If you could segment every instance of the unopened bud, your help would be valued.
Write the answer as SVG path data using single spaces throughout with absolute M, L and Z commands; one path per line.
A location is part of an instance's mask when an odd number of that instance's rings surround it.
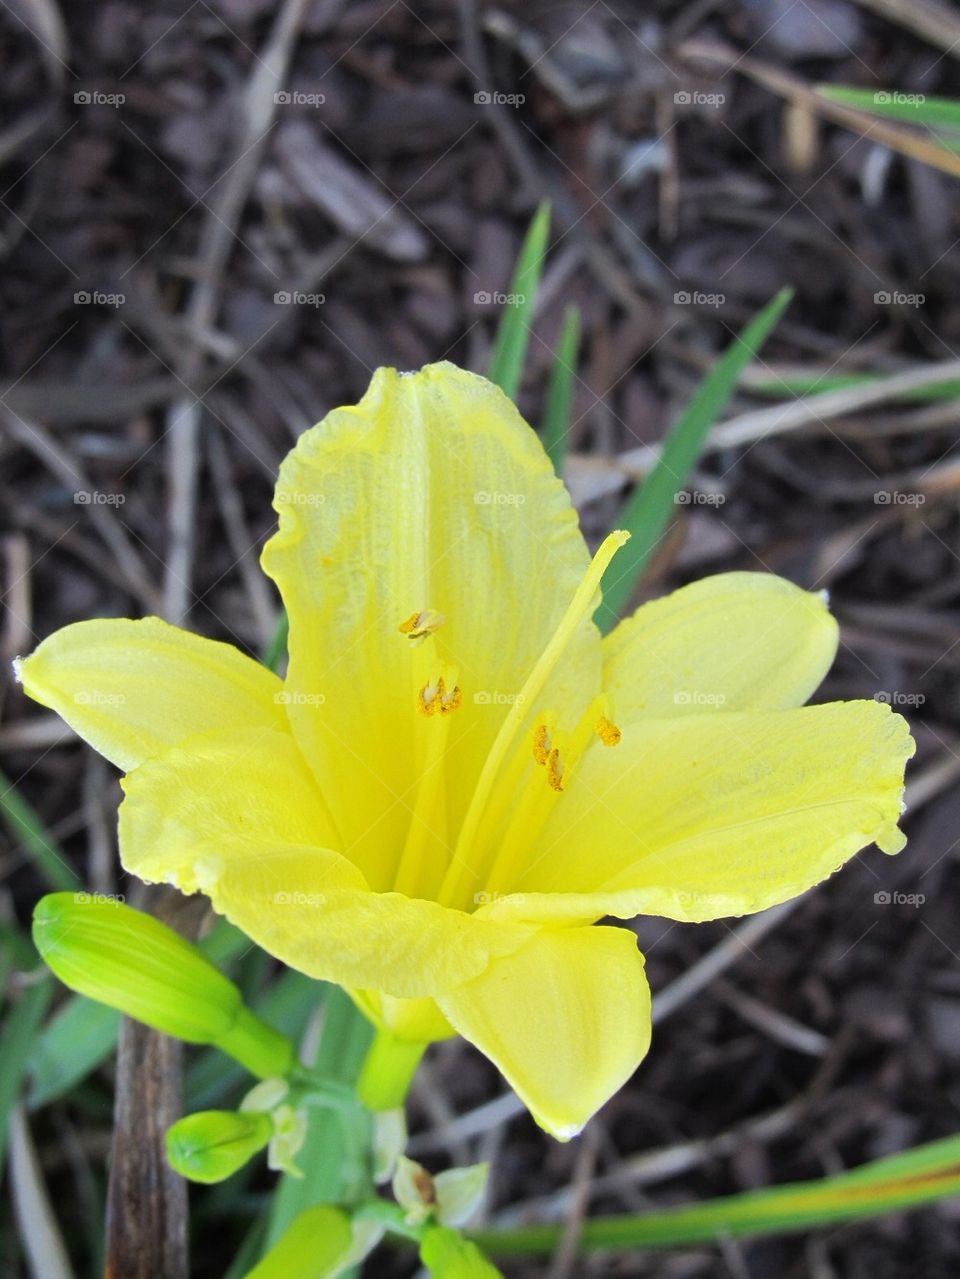
M 168 1162 L 175 1171 L 192 1181 L 210 1184 L 225 1180 L 268 1144 L 273 1135 L 273 1125 L 269 1116 L 260 1112 L 207 1111 L 190 1115 L 178 1121 L 167 1131 L 166 1144 Z
M 216 1045 L 261 1078 L 286 1074 L 296 1058 L 293 1043 L 245 1008 L 239 989 L 204 957 L 199 950 L 179 934 L 151 916 L 113 900 L 91 898 L 85 893 L 59 892 L 43 897 L 34 911 L 33 938 L 39 952 L 53 972 L 71 989 L 116 1009 L 157 1030 L 188 1042 Z
M 246 1279 L 315 1279 L 319 1276 L 336 1274 L 348 1257 L 354 1242 L 349 1217 L 341 1209 L 322 1203 L 306 1209 L 297 1216 L 282 1237 L 259 1263 L 246 1275 Z

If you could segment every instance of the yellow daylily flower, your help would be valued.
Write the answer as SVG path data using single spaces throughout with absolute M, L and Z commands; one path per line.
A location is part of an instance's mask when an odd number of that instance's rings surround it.
M 440 363 L 408 375 L 380 369 L 359 405 L 335 410 L 301 438 L 281 469 L 274 502 L 280 525 L 262 555 L 290 616 L 289 669 L 283 681 L 235 649 L 150 619 L 81 621 L 50 636 L 19 668 L 24 687 L 126 772 L 119 827 L 123 865 L 138 877 L 208 894 L 215 906 L 267 950 L 306 974 L 342 984 L 378 1024 L 403 1041 L 429 1041 L 459 1032 L 491 1058 L 547 1131 L 570 1138 L 632 1073 L 650 1044 L 650 997 L 634 933 L 596 921 L 650 914 L 697 921 L 761 910 L 809 889 L 869 843 L 897 852 L 904 766 L 913 746 L 904 720 L 874 700 L 804 707 L 836 655 L 837 629 L 824 600 L 774 576 L 736 572 L 707 579 L 644 606 L 603 640 L 593 622 L 600 582 L 626 535 L 612 534 L 591 560 L 570 501 L 537 440 L 505 395 L 480 377 Z

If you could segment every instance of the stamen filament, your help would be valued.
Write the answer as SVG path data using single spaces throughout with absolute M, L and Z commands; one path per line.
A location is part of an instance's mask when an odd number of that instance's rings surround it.
M 441 904 L 449 905 L 458 900 L 468 886 L 464 882 L 468 874 L 479 879 L 478 868 L 471 866 L 470 857 L 483 814 L 491 797 L 498 774 L 530 709 L 534 707 L 544 687 L 581 622 L 593 612 L 595 594 L 612 559 L 631 535 L 624 531 L 614 531 L 602 543 L 553 635 L 529 674 L 520 694 L 508 711 L 486 760 L 463 822 L 455 850 L 438 898 Z

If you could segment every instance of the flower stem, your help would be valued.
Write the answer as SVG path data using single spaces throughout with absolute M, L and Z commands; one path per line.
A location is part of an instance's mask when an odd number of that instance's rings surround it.
M 427 1046 L 425 1042 L 400 1039 L 384 1029 L 379 1029 L 372 1042 L 360 1074 L 357 1087 L 359 1097 L 370 1110 L 376 1111 L 396 1109 L 403 1106 L 414 1075 Z

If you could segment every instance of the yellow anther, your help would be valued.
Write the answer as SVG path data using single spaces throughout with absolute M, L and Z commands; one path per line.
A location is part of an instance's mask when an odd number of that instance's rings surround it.
M 444 691 L 444 684 L 442 678 L 435 683 L 428 683 L 421 688 L 418 698 L 418 710 L 425 716 L 432 716 L 436 711 Z
M 437 630 L 446 620 L 444 615 L 433 609 L 424 609 L 413 614 L 399 625 L 398 630 L 409 639 L 412 645 L 416 646 Z
M 441 676 L 433 683 L 429 683 L 423 686 L 418 695 L 418 709 L 420 713 L 428 717 L 438 713 L 442 715 L 450 713 L 459 708 L 462 702 L 462 692 L 458 684 L 448 691 L 445 679 Z
M 558 792 L 563 792 L 563 780 L 564 766 L 558 749 L 552 749 L 549 754 L 547 762 L 547 780 L 551 788 Z
M 551 749 L 550 736 L 548 727 L 545 723 L 537 726 L 534 731 L 533 746 L 533 756 L 537 764 L 542 766 L 547 763 Z
M 620 728 L 605 715 L 601 715 L 595 726 L 595 731 L 604 746 L 611 747 L 618 745 L 621 740 L 622 734 Z
M 441 692 L 439 702 L 439 712 L 442 714 L 447 714 L 452 712 L 459 708 L 462 702 L 462 692 L 459 685 L 455 685 L 453 689 L 448 692 L 443 689 L 443 679 L 440 680 Z

